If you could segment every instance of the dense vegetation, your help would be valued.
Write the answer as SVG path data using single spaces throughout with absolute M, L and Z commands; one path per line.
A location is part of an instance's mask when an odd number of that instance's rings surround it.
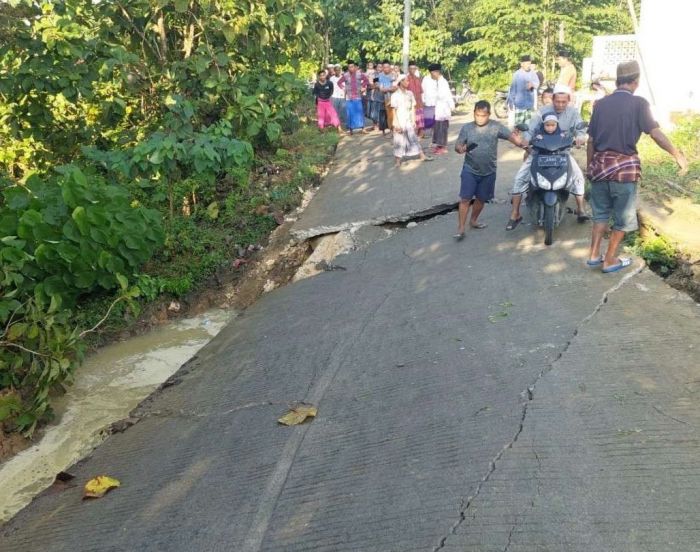
M 140 295 L 154 296 L 161 292 L 184 294 L 222 262 L 222 235 L 212 227 L 225 227 L 236 238 L 256 240 L 276 225 L 271 215 L 254 213 L 256 205 L 249 188 L 256 149 L 289 158 L 294 154 L 279 144 L 281 134 L 295 125 L 294 108 L 306 90 L 297 76 L 301 61 L 313 56 L 315 28 L 321 13 L 315 0 L 118 0 L 106 2 L 14 0 L 0 4 L 0 260 L 0 424 L 29 432 L 50 413 L 49 391 L 69 378 L 81 355 L 83 334 L 92 326 L 78 327 L 75 310 L 87 298 L 106 297 L 101 317 L 115 302 L 120 306 Z M 292 192 L 288 185 L 271 199 L 282 203 Z M 156 275 L 141 272 L 150 258 Z

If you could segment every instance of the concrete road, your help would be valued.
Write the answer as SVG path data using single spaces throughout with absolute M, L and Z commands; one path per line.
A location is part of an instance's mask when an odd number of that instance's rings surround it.
M 436 156 L 434 161 L 425 163 L 417 159 L 406 160 L 399 171 L 394 170 L 390 134 L 373 133 L 345 138 L 338 149 L 331 169 L 312 202 L 292 229 L 292 233 L 300 239 L 304 239 L 361 226 L 408 220 L 413 217 L 440 211 L 455 205 L 458 200 L 458 183 L 461 160 L 458 155 Z M 453 120 L 449 130 L 450 144 L 454 144 L 462 124 L 467 121 L 466 115 L 460 115 Z M 430 139 L 423 139 L 422 144 L 429 154 Z
M 489 229 L 469 231 L 463 243 L 453 242 L 454 214 L 439 216 L 333 261 L 347 269 L 324 273 L 267 294 L 219 335 L 161 391 L 140 407 L 138 424 L 106 441 L 91 457 L 72 468 L 76 487 L 43 495 L 0 530 L 0 551 L 101 551 L 458 551 L 629 551 L 688 552 L 700 550 L 700 362 L 700 307 L 637 263 L 624 273 L 605 275 L 584 266 L 589 228 L 569 219 L 557 232 L 554 246 L 544 247 L 541 234 L 526 225 L 506 234 L 508 209 L 504 202 L 518 153 L 505 149 L 496 205 L 487 205 L 483 218 Z M 81 502 L 81 484 L 102 472 L 121 479 L 123 486 L 98 501 Z M 319 407 L 317 419 L 292 429 L 275 422 L 294 401 L 307 401 Z M 363 158 L 367 142 L 344 140 L 339 154 Z M 457 175 L 445 173 L 435 180 L 442 187 L 456 186 Z M 386 166 L 380 181 L 396 178 Z

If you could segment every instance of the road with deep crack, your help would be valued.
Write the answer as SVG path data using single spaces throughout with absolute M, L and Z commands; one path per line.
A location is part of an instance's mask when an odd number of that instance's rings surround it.
M 605 275 L 585 267 L 589 227 L 566 219 L 552 247 L 543 246 L 541 233 L 526 224 L 506 234 L 507 192 L 520 155 L 505 147 L 499 168 L 498 201 L 485 209 L 486 230 L 470 230 L 462 243 L 453 242 L 454 214 L 436 216 L 332 261 L 346 270 L 327 271 L 265 295 L 189 362 L 168 386 L 148 400 L 133 414 L 140 422 L 111 438 L 73 469 L 75 487 L 46 492 L 0 530 L 0 551 L 339 551 L 630 551 L 700 551 L 700 362 L 700 307 L 637 263 L 625 273 Z M 457 190 L 459 159 L 453 155 L 425 165 L 413 161 L 397 172 L 390 169 L 390 142 L 377 136 L 342 140 L 337 164 L 297 227 L 304 237 L 414 216 L 450 202 Z M 97 501 L 81 502 L 81 483 L 103 472 L 119 479 L 123 486 Z M 292 429 L 276 423 L 288 405 L 302 400 L 319 406 L 317 418 Z

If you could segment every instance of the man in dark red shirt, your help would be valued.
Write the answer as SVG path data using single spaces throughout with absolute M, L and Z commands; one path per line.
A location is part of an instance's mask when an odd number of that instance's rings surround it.
M 615 272 L 631 265 L 630 258 L 617 258 L 617 251 L 625 233 L 638 229 L 636 209 L 637 184 L 641 174 L 641 165 L 636 146 L 642 132 L 650 135 L 657 145 L 673 156 L 679 166 L 681 175 L 687 173 L 687 160 L 659 128 L 651 113 L 649 103 L 643 98 L 633 95 L 639 86 L 640 68 L 636 61 L 619 64 L 617 68 L 617 91 L 597 102 L 590 121 L 587 154 L 588 175 L 591 182 L 590 202 L 593 213 L 593 224 L 590 254 L 587 264 L 592 267 L 601 267 L 604 273 Z M 601 255 L 601 243 L 612 215 L 614 222 L 605 256 Z

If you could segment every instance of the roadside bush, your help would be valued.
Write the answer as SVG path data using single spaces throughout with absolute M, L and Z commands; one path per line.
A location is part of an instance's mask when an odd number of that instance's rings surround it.
M 98 163 L 107 175 L 123 183 L 133 190 L 135 197 L 142 197 L 146 204 L 155 207 L 165 204 L 171 219 L 183 207 L 196 206 L 207 200 L 206 190 L 212 191 L 216 181 L 228 172 L 244 169 L 251 164 L 254 152 L 250 143 L 233 137 L 231 122 L 223 120 L 195 132 L 190 122 L 192 108 L 188 101 L 178 98 L 172 98 L 171 111 L 166 130 L 156 131 L 134 146 L 116 150 L 102 151 L 92 147 L 84 147 L 83 151 L 87 158 Z
M 687 196 L 696 203 L 700 203 L 700 115 L 685 115 L 677 118 L 675 128 L 669 133 L 669 137 L 677 148 L 683 151 L 689 163 L 689 172 L 681 178 L 678 174 L 678 168 L 672 157 L 656 146 L 648 136 L 643 136 L 639 145 L 639 152 L 643 162 L 642 185 L 642 190 L 648 194 L 667 195 L 679 195 L 679 189 L 669 186 L 669 180 L 687 191 Z
M 638 255 L 643 258 L 652 269 L 664 276 L 666 276 L 678 267 L 678 261 L 680 254 L 678 250 L 672 243 L 662 236 L 650 236 L 646 237 L 640 234 L 635 234 L 631 241 L 632 250 Z
M 80 335 L 70 322 L 73 307 L 80 296 L 98 291 L 122 290 L 120 298 L 128 299 L 139 293 L 137 289 L 129 290 L 129 280 L 163 243 L 163 233 L 160 215 L 155 211 L 132 205 L 126 190 L 94 178 L 90 180 L 76 167 L 65 167 L 57 178 L 30 177 L 24 185 L 4 185 L 0 202 L 0 299 L 0 391 L 8 389 L 14 392 L 3 394 L 4 407 L 0 403 L 0 421 L 6 424 L 8 420 L 21 429 L 31 431 L 38 421 L 49 414 L 48 394 L 53 387 L 69 379 L 82 354 Z
M 0 256 L 3 260 L 3 286 L 10 286 L 16 290 L 18 295 L 37 295 L 46 300 L 56 299 L 64 306 L 71 307 L 78 296 L 100 289 L 107 290 L 116 289 L 146 261 L 163 242 L 163 232 L 159 213 L 153 210 L 131 206 L 129 195 L 123 188 L 106 184 L 99 179 L 92 178 L 90 182 L 78 168 L 69 167 L 57 181 L 31 176 L 26 184 L 6 187 L 3 191 L 3 203 L 0 212 L 0 235 L 4 236 Z M 4 313 L 0 301 L 0 322 Z

